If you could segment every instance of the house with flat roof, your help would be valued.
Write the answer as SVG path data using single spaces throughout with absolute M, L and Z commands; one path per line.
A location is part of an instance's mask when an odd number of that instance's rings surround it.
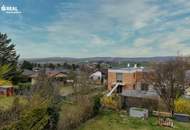
M 106 96 L 110 96 L 114 93 L 116 93 L 120 95 L 124 98 L 124 104 L 127 105 L 128 105 L 132 98 L 136 100 L 133 102 L 135 102 L 139 99 L 140 100 L 144 99 L 148 99 L 153 100 L 153 99 L 158 100 L 159 97 L 155 90 L 153 86 L 147 83 L 145 78 L 148 78 L 146 77 L 150 72 L 151 74 L 151 70 L 147 68 L 141 67 L 137 67 L 137 65 L 136 65 L 133 67 L 128 66 L 127 68 L 114 68 L 108 69 L 108 84 L 107 89 L 108 87 L 109 92 Z M 139 101 L 143 104 L 141 105 L 144 105 L 143 102 Z M 135 104 L 133 105 L 136 106 Z
M 144 90 L 148 89 L 147 86 L 148 85 L 144 82 L 144 74 L 149 72 L 149 70 L 143 67 L 138 67 L 135 65 L 134 67 L 120 68 L 113 69 L 115 68 L 108 69 L 108 90 L 112 90 L 114 86 L 118 83 L 120 83 L 119 87 L 122 87 L 122 90 L 131 90 L 142 89 L 146 89 Z

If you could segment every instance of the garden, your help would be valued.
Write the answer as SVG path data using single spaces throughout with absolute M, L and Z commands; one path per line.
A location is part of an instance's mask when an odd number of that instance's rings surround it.
M 138 118 L 129 117 L 127 113 L 128 112 L 123 111 L 117 112 L 118 111 L 106 110 L 102 110 L 99 115 L 80 126 L 77 130 L 189 130 L 190 128 L 190 123 L 178 122 L 175 121 L 174 124 L 175 124 L 174 128 L 166 127 L 162 127 L 158 125 L 158 118 L 156 117 L 150 117 L 146 120 L 145 120 Z

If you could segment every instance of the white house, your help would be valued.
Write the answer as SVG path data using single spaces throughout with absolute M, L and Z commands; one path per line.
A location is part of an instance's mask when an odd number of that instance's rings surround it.
M 89 78 L 93 80 L 101 80 L 102 78 L 102 73 L 100 71 L 96 71 L 96 72 L 90 75 Z

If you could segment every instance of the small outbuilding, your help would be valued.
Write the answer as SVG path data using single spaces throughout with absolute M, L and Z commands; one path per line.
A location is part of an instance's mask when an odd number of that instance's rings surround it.
M 13 85 L 8 81 L 4 80 L 0 80 L 0 95 L 12 96 L 14 92 Z
M 131 107 L 129 110 L 129 116 L 131 117 L 135 117 L 144 118 L 144 119 L 148 118 L 148 109 L 140 108 L 135 107 Z

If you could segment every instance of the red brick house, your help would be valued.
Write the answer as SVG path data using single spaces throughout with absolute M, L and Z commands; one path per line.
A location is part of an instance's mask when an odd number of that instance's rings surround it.
M 143 67 L 131 67 L 129 68 L 130 67 L 126 68 L 112 69 L 108 69 L 108 90 L 114 89 L 113 88 L 116 83 L 120 83 L 120 85 L 122 88 L 122 90 L 134 90 L 141 86 L 143 83 L 142 84 L 143 77 L 143 73 L 147 72 L 146 71 Z M 146 89 L 145 87 L 144 89 Z
M 134 67 L 121 68 L 117 69 L 108 69 L 108 92 L 107 96 L 111 96 L 114 93 L 116 93 L 121 96 L 123 100 L 122 101 L 123 107 L 145 107 L 145 108 L 150 106 L 156 109 L 158 104 L 158 101 L 159 97 L 153 86 L 147 83 L 145 77 L 150 73 L 152 71 L 146 68 L 134 66 Z M 147 103 L 152 103 L 151 105 L 147 105 Z
M 146 94 L 147 96 L 150 95 L 156 95 L 156 93 L 152 85 L 151 85 L 146 82 L 145 81 L 145 74 L 146 76 L 152 71 L 148 69 L 143 68 L 145 67 L 139 67 L 135 66 L 133 67 L 122 68 L 116 69 L 108 69 L 108 90 L 110 91 L 108 95 L 110 95 L 114 92 L 120 93 L 123 95 L 127 95 L 132 96 L 134 95 L 135 97 L 140 95 L 143 94 L 143 95 Z

